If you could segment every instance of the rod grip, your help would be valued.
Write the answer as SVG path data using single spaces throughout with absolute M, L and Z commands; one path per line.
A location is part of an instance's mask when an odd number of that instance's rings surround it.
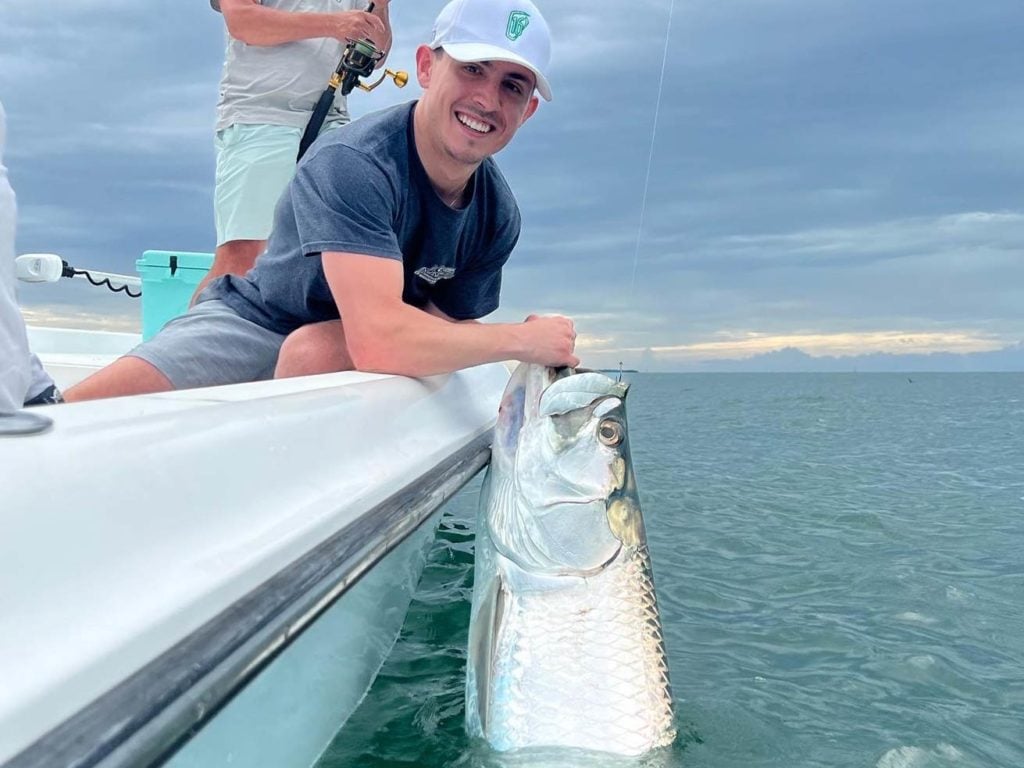
M 296 160 L 298 162 L 318 136 L 327 114 L 333 103 L 335 95 L 335 87 L 331 84 L 321 95 L 313 111 L 302 136 Z

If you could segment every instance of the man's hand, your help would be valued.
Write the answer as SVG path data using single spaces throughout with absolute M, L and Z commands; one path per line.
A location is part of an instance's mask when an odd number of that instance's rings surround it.
M 376 45 L 385 43 L 387 36 L 387 31 L 384 23 L 381 18 L 373 14 L 360 11 L 350 11 L 346 12 L 338 12 L 330 14 L 333 22 L 329 35 L 342 42 L 367 38 L 371 40 Z
M 220 0 L 220 6 L 229 34 L 234 38 L 249 45 L 262 46 L 274 46 L 300 40 L 319 38 L 334 38 L 342 42 L 356 39 L 369 38 L 380 49 L 387 50 L 391 43 L 388 15 L 388 4 L 383 2 L 376 6 L 373 13 L 358 11 L 333 11 L 324 13 L 310 12 L 286 11 L 262 5 L 259 0 Z
M 573 321 L 566 317 L 558 315 L 545 316 L 529 315 L 521 326 L 524 353 L 520 357 L 520 361 L 556 367 L 566 366 L 575 367 L 579 365 L 579 358 L 574 355 L 576 335 Z

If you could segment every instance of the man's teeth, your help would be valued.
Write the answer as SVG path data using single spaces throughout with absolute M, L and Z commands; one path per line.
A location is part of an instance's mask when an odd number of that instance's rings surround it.
M 457 117 L 460 122 L 475 131 L 482 133 L 487 133 L 491 131 L 491 126 L 485 123 L 473 119 L 461 113 L 457 113 Z

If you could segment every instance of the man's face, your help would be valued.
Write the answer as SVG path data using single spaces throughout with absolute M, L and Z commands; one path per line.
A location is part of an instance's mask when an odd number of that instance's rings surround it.
M 499 61 L 477 62 L 458 62 L 442 51 L 432 51 L 424 46 L 417 51 L 417 69 L 420 83 L 426 91 L 420 105 L 428 111 L 432 145 L 449 158 L 463 164 L 475 165 L 504 148 L 518 129 L 535 111 L 539 101 L 534 94 L 535 78 L 532 72 L 521 65 Z

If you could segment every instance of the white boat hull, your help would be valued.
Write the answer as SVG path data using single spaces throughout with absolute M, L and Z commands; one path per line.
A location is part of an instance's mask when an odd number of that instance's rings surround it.
M 242 744 L 258 745 L 254 732 L 286 744 L 296 760 L 266 764 L 308 766 L 365 691 L 399 629 L 433 523 L 418 526 L 467 479 L 446 473 L 412 522 L 393 495 L 416 478 L 428 484 L 452 456 L 485 451 L 508 371 L 496 364 L 422 380 L 352 372 L 47 407 L 33 410 L 54 419 L 53 428 L 38 436 L 1 438 L 0 582 L 0 766 L 44 765 L 72 740 L 103 742 L 93 750 L 121 750 L 126 755 L 166 755 L 167 722 L 202 724 L 201 736 L 179 753 L 183 765 L 219 765 L 214 756 L 238 761 Z M 189 656 L 212 625 L 230 639 L 232 611 L 259 604 L 254 595 L 330 541 L 337 541 L 341 575 L 319 574 L 345 583 L 332 594 L 318 592 L 279 635 L 253 623 L 253 639 L 270 645 L 250 658 L 246 646 L 208 664 L 221 676 L 216 684 L 181 677 L 195 664 Z M 62 351 L 38 343 L 37 350 L 64 387 L 135 341 L 107 337 L 105 349 Z M 258 660 L 261 667 L 315 617 L 349 626 L 349 635 L 313 628 L 279 657 L 209 723 L 207 711 Z M 150 707 L 102 730 L 95 722 L 113 717 L 127 690 Z M 177 698 L 169 704 L 138 677 L 158 667 Z M 189 706 L 186 701 L 204 686 L 215 692 Z M 283 715 L 299 699 L 312 706 Z M 306 732 L 301 750 L 290 738 Z M 394 549 L 416 527 L 421 533 Z M 346 541 L 348 530 L 368 541 Z M 340 594 L 368 571 L 356 588 Z M 324 700 L 313 701 L 321 683 Z M 236 743 L 241 728 L 250 734 Z
M 340 728 L 358 706 L 397 639 L 432 543 L 441 512 L 436 512 L 430 520 L 376 566 L 290 646 L 166 763 L 167 768 L 209 768 L 264 765 L 279 768 L 310 768 Z

